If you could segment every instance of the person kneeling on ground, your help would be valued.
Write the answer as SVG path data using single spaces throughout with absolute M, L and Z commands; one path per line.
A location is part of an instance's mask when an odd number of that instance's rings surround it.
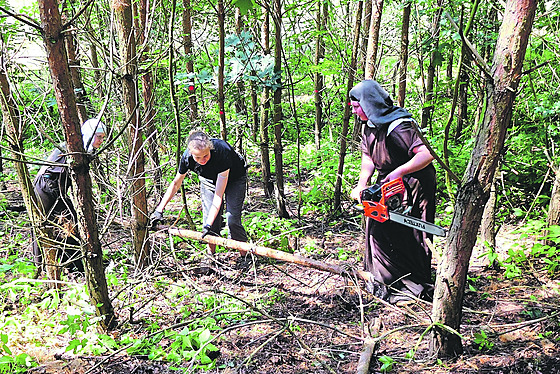
M 52 164 L 42 166 L 38 172 L 34 181 L 34 190 L 46 216 L 46 222 L 56 228 L 55 233 L 56 238 L 62 245 L 57 252 L 57 258 L 61 258 L 64 264 L 68 266 L 70 270 L 76 269 L 80 272 L 84 271 L 79 248 L 80 243 L 77 231 L 77 213 L 67 193 L 71 183 L 67 162 L 66 143 L 62 143 L 60 147 L 53 150 L 46 160 Z M 81 128 L 84 148 L 89 154 L 101 146 L 106 134 L 106 125 L 96 118 L 85 121 Z M 32 251 L 35 264 L 41 269 L 43 262 L 43 254 L 35 237 L 33 237 Z

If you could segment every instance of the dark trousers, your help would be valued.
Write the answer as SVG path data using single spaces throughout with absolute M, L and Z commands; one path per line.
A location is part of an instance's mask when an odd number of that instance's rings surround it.
M 61 259 L 63 263 L 68 263 L 68 267 L 83 272 L 84 268 L 81 259 L 81 253 L 79 249 L 80 242 L 77 238 L 78 236 L 77 227 L 77 215 L 74 207 L 71 201 L 67 196 L 63 196 L 57 187 L 55 182 L 43 177 L 39 177 L 34 185 L 34 189 L 47 218 L 44 224 L 53 226 L 54 240 L 59 243 L 57 250 L 57 258 Z M 43 255 L 36 238 L 34 232 L 32 232 L 32 246 L 33 260 L 38 267 L 43 265 Z
M 248 240 L 246 232 L 242 224 L 241 215 L 246 192 L 247 178 L 244 176 L 235 180 L 228 180 L 224 195 L 223 202 L 225 202 L 226 212 L 226 220 L 229 231 L 228 237 L 238 241 L 247 242 Z M 215 186 L 211 180 L 199 176 L 200 182 L 200 186 L 203 214 L 203 222 L 206 222 L 207 216 L 213 201 L 215 190 Z M 220 233 L 222 221 L 223 204 L 212 226 L 212 230 L 216 233 Z

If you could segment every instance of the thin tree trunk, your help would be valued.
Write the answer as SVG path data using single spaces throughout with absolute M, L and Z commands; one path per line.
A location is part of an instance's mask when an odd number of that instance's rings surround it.
M 235 102 L 235 108 L 237 117 L 244 119 L 241 121 L 237 121 L 235 129 L 236 136 L 235 137 L 235 148 L 241 153 L 243 153 L 243 128 L 242 123 L 246 123 L 247 111 L 247 107 L 245 101 L 245 86 L 242 76 L 237 78 L 236 84 L 237 92 L 237 96 Z M 244 26 L 243 17 L 239 8 L 236 8 L 235 16 L 236 26 L 236 33 L 239 37 L 244 30 Z
M 376 75 L 376 60 L 378 45 L 381 21 L 382 16 L 383 4 L 383 0 L 372 0 L 372 4 L 371 17 L 368 40 L 366 64 L 365 69 L 365 79 L 374 79 Z
M 251 253 L 260 256 L 297 264 L 307 267 L 335 274 L 342 275 L 348 272 L 347 267 L 342 265 L 327 263 L 297 255 L 246 242 L 223 238 L 218 236 L 212 236 L 208 235 L 203 238 L 201 232 L 160 225 L 157 230 L 167 229 L 168 233 L 172 235 L 190 239 L 202 241 L 224 247 L 238 250 L 242 253 Z M 367 282 L 372 280 L 372 273 L 362 270 L 356 270 L 356 277 Z
M 365 71 L 366 62 L 367 60 L 367 49 L 369 37 L 369 32 L 371 20 L 372 10 L 372 0 L 366 0 L 362 6 L 362 15 L 363 19 L 361 29 L 362 27 L 364 31 L 361 38 L 362 39 L 360 49 L 359 66 L 363 66 Z
M 462 43 L 461 48 L 461 53 L 458 65 L 458 69 L 457 76 L 454 83 L 454 89 L 452 99 L 451 107 L 449 111 L 448 117 L 444 131 L 444 135 L 443 158 L 446 165 L 450 166 L 449 153 L 449 149 L 448 145 L 450 136 L 449 136 L 459 95 L 461 71 L 463 70 L 464 60 L 466 56 L 466 47 L 465 43 Z M 469 21 L 462 32 L 465 36 L 469 34 L 474 21 L 474 17 L 478 9 L 481 0 L 474 0 L 473 6 L 471 10 Z M 446 184 L 449 196 L 453 196 L 453 189 L 450 176 L 447 173 L 445 176 Z
M 183 0 L 183 16 L 182 20 L 183 30 L 183 43 L 186 60 L 186 71 L 190 74 L 194 73 L 194 61 L 192 37 L 192 29 L 191 6 L 190 0 Z M 198 120 L 198 112 L 196 92 L 196 86 L 194 83 L 188 86 L 189 92 L 189 97 L 190 119 L 194 122 Z
M 490 188 L 489 198 L 485 206 L 481 222 L 480 234 L 481 236 L 487 251 L 489 260 L 488 265 L 489 267 L 497 270 L 499 268 L 499 264 L 496 260 L 496 209 L 497 197 L 496 188 L 497 174 L 496 171 Z M 500 167 L 498 164 L 497 171 L 499 172 Z
M 163 183 L 158 150 L 158 132 L 155 123 L 156 111 L 154 107 L 154 83 L 153 70 L 149 68 L 141 75 L 142 89 L 142 96 L 144 104 L 144 114 L 142 124 L 144 122 L 147 134 L 148 156 L 152 165 L 153 171 L 153 180 L 155 188 L 155 200 L 160 201 L 163 194 L 164 185 Z M 148 7 L 148 0 L 139 0 L 138 17 L 137 36 L 138 44 L 144 47 L 139 59 L 140 63 L 145 63 L 148 59 L 148 54 L 150 53 L 149 24 L 150 9 Z
M 278 77 L 278 88 L 274 91 L 273 104 L 274 116 L 273 114 L 274 134 L 275 172 L 276 178 L 276 187 L 275 191 L 278 216 L 284 218 L 290 218 L 286 208 L 284 185 L 283 160 L 282 154 L 283 150 L 282 141 L 282 124 L 283 120 L 282 105 L 282 90 L 281 86 L 282 82 L 281 76 L 282 60 L 282 40 L 281 33 L 282 23 L 281 0 L 274 0 L 274 12 L 273 19 L 275 27 L 275 55 L 274 53 L 275 63 L 274 70 Z
M 97 317 L 101 317 L 99 327 L 105 330 L 112 328 L 117 324 L 108 291 L 102 260 L 103 255 L 99 239 L 95 209 L 93 203 L 92 185 L 89 173 L 89 160 L 84 149 L 77 109 L 64 44 L 60 15 L 57 0 L 39 0 L 38 2 L 45 47 L 56 99 L 65 133 L 69 157 L 71 175 L 76 187 L 74 191 L 77 201 L 78 226 L 82 240 L 86 241 L 82 245 L 86 277 L 86 282 L 91 304 L 95 309 Z
M 463 55 L 461 59 L 463 68 L 462 66 L 458 79 L 459 85 L 457 101 L 458 99 L 458 105 L 457 122 L 454 140 L 457 142 L 459 141 L 465 124 L 468 118 L 468 92 L 470 81 L 469 72 L 464 68 L 470 66 L 471 60 L 467 47 L 463 44 L 462 51 Z
M 168 74 L 169 88 L 173 110 L 176 129 L 177 140 L 176 157 L 176 165 L 179 166 L 181 157 L 181 145 L 182 141 L 181 137 L 182 131 L 178 100 L 175 89 L 174 77 L 175 67 L 173 40 L 173 34 L 176 5 L 176 0 L 171 0 L 171 14 L 169 18 L 168 30 L 169 52 L 168 58 L 169 62 Z M 184 185 L 182 183 L 181 188 L 181 198 L 182 196 L 183 207 L 189 228 L 194 228 L 195 224 L 190 214 L 187 203 L 187 199 Z
M 442 259 L 437 271 L 432 318 L 434 323 L 448 326 L 460 332 L 463 298 L 469 261 L 476 240 L 484 206 L 489 198 L 490 188 L 504 143 L 506 132 L 511 120 L 513 104 L 520 79 L 527 45 L 534 19 L 537 0 L 508 0 L 496 47 L 492 69 L 492 78 L 487 81 L 488 106 L 482 126 L 477 135 L 471 158 L 458 191 L 454 214 Z M 431 352 L 441 357 L 458 355 L 463 351 L 460 337 L 440 327 L 434 327 L 431 341 Z
M 255 81 L 251 81 L 250 85 L 251 107 L 252 118 L 251 125 L 251 137 L 253 142 L 255 143 L 257 142 L 259 127 L 259 104 L 257 92 L 257 85 Z M 253 71 L 250 75 L 256 76 L 256 73 Z
M 69 66 L 72 80 L 76 97 L 78 115 L 82 124 L 92 116 L 89 113 L 92 106 L 82 81 L 80 69 L 80 62 L 77 53 L 77 49 L 74 34 L 74 32 L 70 32 L 65 34 L 66 35 L 65 40 Z M 62 20 L 67 22 L 68 17 L 64 14 L 62 14 Z
M 225 57 L 225 15 L 224 0 L 218 0 L 217 13 L 219 32 L 219 49 L 218 56 L 219 60 L 218 67 L 218 104 L 219 110 L 220 130 L 221 138 L 225 141 L 227 141 L 227 132 L 225 110 L 224 81 Z
M 118 34 L 121 60 L 121 76 L 125 117 L 130 119 L 128 137 L 129 151 L 128 177 L 131 182 L 132 226 L 132 244 L 134 252 L 135 263 L 138 268 L 142 268 L 147 265 L 148 260 L 149 246 L 147 239 L 147 226 L 148 220 L 144 165 L 143 134 L 138 107 L 138 76 L 135 35 L 133 29 L 132 5 L 129 0 L 114 0 L 112 5 L 117 22 L 116 26 Z
M 318 151 L 320 149 L 321 133 L 323 118 L 323 109 L 322 94 L 324 86 L 324 76 L 318 71 L 314 73 L 314 79 L 315 121 L 315 146 Z M 325 52 L 325 48 L 322 33 L 326 28 L 326 25 L 328 13 L 328 7 L 326 2 L 318 2 L 317 6 L 316 25 L 318 34 L 316 41 L 315 61 L 314 62 L 316 66 L 320 64 L 324 57 Z
M 406 81 L 408 58 L 409 34 L 409 29 L 411 9 L 411 3 L 407 1 L 407 5 L 403 9 L 402 25 L 401 36 L 401 47 L 400 62 L 399 75 L 398 94 L 398 98 L 397 102 L 400 107 L 404 107 L 406 91 Z
M 421 128 L 426 128 L 429 124 L 434 107 L 434 83 L 436 72 L 436 59 L 442 56 L 438 49 L 439 46 L 440 30 L 439 26 L 443 9 L 442 5 L 444 0 L 437 0 L 437 8 L 432 20 L 431 29 L 431 38 L 433 38 L 432 49 L 430 56 L 430 60 L 427 71 L 426 84 L 426 89 L 421 118 Z
M 560 168 L 556 165 L 552 165 L 554 172 L 554 180 L 550 200 L 547 218 L 547 226 L 549 227 L 557 225 L 560 225 Z M 545 244 L 550 245 L 555 245 L 555 243 L 551 241 L 545 241 Z
M 4 128 L 6 129 L 6 138 L 9 146 L 12 151 L 14 159 L 19 161 L 14 163 L 19 182 L 20 188 L 24 202 L 32 227 L 33 233 L 39 247 L 43 254 L 43 258 L 46 264 L 47 279 L 60 281 L 60 268 L 57 264 L 56 252 L 56 248 L 53 244 L 54 239 L 52 234 L 52 230 L 47 226 L 42 223 L 45 221 L 45 213 L 43 207 L 35 193 L 32 181 L 30 177 L 29 171 L 25 165 L 25 161 L 23 142 L 23 123 L 19 122 L 20 114 L 17 104 L 12 95 L 6 70 L 0 66 L 0 88 L 1 92 L 0 101 L 0 107 L 2 112 Z M 58 284 L 56 282 L 49 285 L 56 289 Z M 39 265 L 37 275 L 40 275 L 41 267 Z
M 264 195 L 269 198 L 273 196 L 274 186 L 272 179 L 269 150 L 269 138 L 268 134 L 270 105 L 270 88 L 265 86 L 262 93 L 261 102 L 261 112 L 259 133 L 261 157 L 261 171 Z M 262 29 L 261 32 L 261 42 L 264 49 L 263 54 L 266 55 L 270 55 L 270 10 L 267 5 L 264 9 Z
M 346 88 L 344 107 L 343 123 L 342 132 L 340 138 L 340 152 L 337 172 L 335 184 L 333 210 L 337 211 L 340 209 L 342 189 L 343 174 L 344 170 L 345 158 L 347 151 L 347 138 L 349 131 L 349 124 L 351 116 L 351 111 L 349 103 L 350 100 L 349 93 L 354 84 L 354 78 L 357 67 L 357 60 L 359 48 L 361 21 L 361 12 L 362 14 L 363 1 L 358 1 L 357 7 L 358 6 L 355 23 L 354 30 L 353 46 Z

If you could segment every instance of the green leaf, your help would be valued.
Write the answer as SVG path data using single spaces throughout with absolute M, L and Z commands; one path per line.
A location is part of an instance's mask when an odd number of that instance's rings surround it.
M 246 15 L 250 9 L 254 8 L 254 4 L 252 0 L 234 0 L 232 3 L 240 9 L 240 12 L 242 15 Z

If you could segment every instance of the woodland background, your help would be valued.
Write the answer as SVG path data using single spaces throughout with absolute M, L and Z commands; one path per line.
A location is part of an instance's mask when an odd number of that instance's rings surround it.
M 558 372 L 558 288 L 560 195 L 557 148 L 560 105 L 559 51 L 560 3 L 553 1 L 338 1 L 188 1 L 37 1 L 27 5 L 4 0 L 0 2 L 2 115 L 1 166 L 2 177 L 0 295 L 2 299 L 0 371 L 23 372 L 40 363 L 46 371 L 165 372 L 170 364 L 185 371 L 262 372 L 356 372 L 362 350 L 371 371 L 464 372 L 487 369 L 491 372 Z M 363 292 L 357 278 L 329 275 L 224 250 L 218 256 L 223 265 L 217 275 L 196 278 L 191 272 L 203 251 L 203 244 L 147 230 L 148 217 L 173 176 L 189 130 L 197 127 L 226 140 L 246 155 L 249 165 L 249 188 L 244 222 L 253 243 L 359 269 L 364 232 L 348 196 L 359 175 L 359 128 L 349 111 L 347 91 L 364 77 L 377 79 L 398 103 L 413 113 L 438 160 L 438 224 L 449 228 L 448 239 L 435 241 L 436 302 L 398 310 Z M 86 275 L 63 272 L 50 255 L 55 247 L 28 188 L 44 157 L 63 140 L 68 143 L 75 187 L 71 192 L 79 209 Z M 167 213 L 168 223 L 197 230 L 201 221 L 196 178 L 186 178 L 182 194 Z M 85 119 L 98 116 L 110 127 L 106 143 L 93 159 L 84 155 L 78 128 Z M 30 230 L 42 236 L 48 264 L 46 274 L 38 275 L 30 260 Z M 51 369 L 43 365 L 56 359 L 64 363 Z

